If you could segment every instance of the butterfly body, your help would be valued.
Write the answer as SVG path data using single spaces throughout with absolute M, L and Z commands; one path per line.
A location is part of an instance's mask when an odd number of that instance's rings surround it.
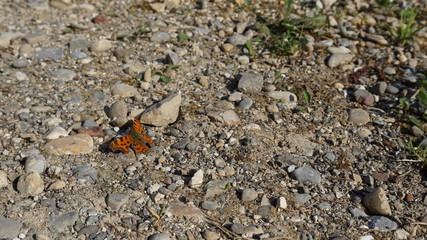
M 110 143 L 109 148 L 113 151 L 120 151 L 125 153 L 129 153 L 129 148 L 131 148 L 137 153 L 147 153 L 150 148 L 154 146 L 154 141 L 147 135 L 145 130 L 137 119 L 133 119 L 132 125 L 128 134 L 116 139 Z

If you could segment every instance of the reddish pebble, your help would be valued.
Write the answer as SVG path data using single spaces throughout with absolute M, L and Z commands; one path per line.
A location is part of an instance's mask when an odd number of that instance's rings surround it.
M 93 17 L 92 22 L 97 23 L 95 24 L 104 23 L 108 23 L 108 21 L 107 17 L 101 14 L 99 15 L 97 15 L 94 19 Z
M 408 193 L 407 195 L 406 193 L 405 200 L 407 202 L 413 202 L 414 200 L 414 196 L 412 194 Z
M 102 128 L 97 126 L 91 126 L 93 127 L 85 128 L 83 127 L 77 130 L 79 131 L 76 132 L 81 133 L 85 133 L 93 137 L 104 137 L 105 135 L 105 134 Z

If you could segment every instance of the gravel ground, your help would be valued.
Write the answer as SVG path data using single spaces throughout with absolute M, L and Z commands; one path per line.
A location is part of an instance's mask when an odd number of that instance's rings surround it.
M 280 19 L 285 2 L 279 1 L 252 1 L 247 8 L 239 1 L 190 1 L 168 0 L 161 2 L 121 0 L 104 1 L 88 0 L 2 0 L 0 6 L 0 239 L 150 239 L 154 240 L 233 239 L 424 239 L 427 234 L 427 176 L 422 163 L 407 151 L 408 141 L 421 142 L 425 136 L 426 125 L 413 125 L 408 119 L 407 111 L 421 119 L 422 106 L 417 99 L 418 81 L 425 80 L 427 69 L 427 27 L 416 33 L 413 40 L 402 46 L 384 26 L 398 27 L 401 23 L 393 11 L 372 1 L 295 1 L 290 19 L 305 19 L 319 15 L 326 16 L 326 25 L 301 32 L 309 42 L 289 55 L 281 55 L 267 49 L 274 43 L 267 41 L 265 48 L 254 41 L 264 35 L 256 28 L 257 14 L 269 19 Z M 140 119 L 155 144 L 147 154 L 112 152 L 108 146 L 115 138 L 125 134 L 134 118 Z M 414 7 L 420 11 L 418 25 L 426 25 L 426 1 L 397 1 L 392 3 L 395 10 Z M 408 97 L 413 103 L 403 112 L 401 97 Z M 253 39 L 255 52 L 244 44 Z

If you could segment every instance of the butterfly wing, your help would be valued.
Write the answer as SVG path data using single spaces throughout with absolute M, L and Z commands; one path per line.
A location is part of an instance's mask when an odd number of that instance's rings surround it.
M 146 130 L 145 130 L 137 119 L 133 119 L 133 124 L 131 128 L 130 133 L 132 140 L 132 147 L 135 151 L 137 153 L 147 153 L 149 150 L 149 148 L 154 146 L 154 141 L 146 134 Z
M 110 143 L 109 148 L 113 151 L 121 151 L 125 153 L 128 153 L 129 151 L 129 145 L 130 147 L 132 143 L 132 139 L 130 135 L 125 135 L 121 137 L 116 139 L 112 142 Z

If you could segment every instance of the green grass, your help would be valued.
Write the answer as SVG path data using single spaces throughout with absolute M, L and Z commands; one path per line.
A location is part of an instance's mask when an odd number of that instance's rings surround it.
M 407 150 L 410 152 L 413 157 L 417 158 L 418 161 L 423 162 L 423 164 L 426 168 L 427 166 L 427 146 L 422 146 L 420 143 L 418 146 L 414 146 L 414 145 L 411 139 L 409 143 L 409 146 L 407 146 Z
M 400 18 L 400 24 L 398 28 L 396 29 L 389 27 L 389 30 L 393 37 L 395 37 L 400 45 L 404 45 L 409 42 L 414 40 L 414 35 L 421 30 L 427 26 L 419 26 L 416 20 L 416 19 L 418 15 L 418 10 L 415 8 L 409 8 L 411 9 L 406 9 L 399 12 Z

